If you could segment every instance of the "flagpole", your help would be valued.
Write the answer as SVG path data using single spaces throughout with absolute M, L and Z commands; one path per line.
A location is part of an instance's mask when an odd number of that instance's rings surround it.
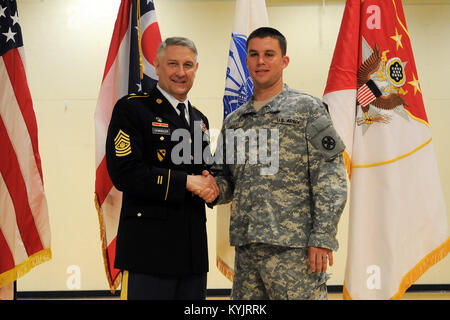
M 142 81 L 143 77 L 143 67 L 142 54 L 141 35 L 141 25 L 140 0 L 137 0 L 137 13 L 138 31 L 138 44 L 139 58 L 140 74 L 140 78 Z
M 16 279 L 13 283 L 13 300 L 17 300 L 17 281 Z

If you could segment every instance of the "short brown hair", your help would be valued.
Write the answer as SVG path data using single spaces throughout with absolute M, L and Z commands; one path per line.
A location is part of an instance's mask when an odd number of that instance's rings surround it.
M 278 40 L 280 48 L 281 48 L 282 55 L 285 56 L 287 52 L 287 41 L 283 34 L 281 33 L 277 30 L 273 28 L 269 27 L 260 27 L 252 32 L 249 36 L 246 43 L 246 49 L 248 52 L 248 45 L 251 39 L 256 38 L 263 38 L 270 37 Z

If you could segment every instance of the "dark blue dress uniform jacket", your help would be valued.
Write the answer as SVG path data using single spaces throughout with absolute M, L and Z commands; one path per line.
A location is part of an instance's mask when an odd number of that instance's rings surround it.
M 115 105 L 108 131 L 106 146 L 106 158 L 108 171 L 114 185 L 118 190 L 123 192 L 122 205 L 116 245 L 115 268 L 154 275 L 183 275 L 204 273 L 208 271 L 208 261 L 205 204 L 201 198 L 186 190 L 187 174 L 201 174 L 203 169 L 208 169 L 204 162 L 204 157 L 192 159 L 194 149 L 201 150 L 210 155 L 209 147 L 208 120 L 203 114 L 189 104 L 190 129 L 183 123 L 174 109 L 156 87 L 147 95 L 129 95 L 122 98 Z M 184 149 L 189 155 L 184 154 L 180 149 L 179 141 L 171 141 L 171 134 L 178 128 L 185 128 L 190 135 L 187 143 L 191 150 Z M 172 160 L 172 150 L 175 146 L 175 156 L 181 155 L 190 160 L 176 165 Z M 200 131 L 205 138 L 194 138 L 194 130 Z

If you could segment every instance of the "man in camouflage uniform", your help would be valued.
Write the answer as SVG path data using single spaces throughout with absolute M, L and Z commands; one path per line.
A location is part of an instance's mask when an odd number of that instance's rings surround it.
M 282 72 L 289 62 L 286 52 L 286 38 L 273 28 L 259 28 L 250 35 L 247 42 L 247 65 L 254 84 L 254 94 L 250 100 L 225 119 L 216 151 L 215 177 L 221 193 L 214 204 L 222 204 L 233 201 L 230 225 L 230 244 L 236 247 L 235 270 L 232 295 L 233 299 L 326 299 L 327 259 L 332 266 L 332 251 L 339 249 L 336 237 L 338 221 L 346 203 L 346 173 L 342 157 L 343 143 L 333 127 L 326 107 L 319 99 L 292 89 L 283 83 Z M 245 150 L 239 142 L 241 138 L 246 139 Z

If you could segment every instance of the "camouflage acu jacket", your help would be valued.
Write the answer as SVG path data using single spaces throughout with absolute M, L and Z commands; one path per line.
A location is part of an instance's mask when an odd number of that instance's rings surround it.
M 338 246 L 336 238 L 338 221 L 344 208 L 347 196 L 345 168 L 343 164 L 342 152 L 345 146 L 335 130 L 325 106 L 319 99 L 292 89 L 285 85 L 281 93 L 257 112 L 253 107 L 253 98 L 226 118 L 218 142 L 215 158 L 218 163 L 214 166 L 216 179 L 221 192 L 215 204 L 223 204 L 232 201 L 232 208 L 230 226 L 230 242 L 234 247 L 256 242 L 293 247 L 303 247 L 314 246 L 337 250 Z

